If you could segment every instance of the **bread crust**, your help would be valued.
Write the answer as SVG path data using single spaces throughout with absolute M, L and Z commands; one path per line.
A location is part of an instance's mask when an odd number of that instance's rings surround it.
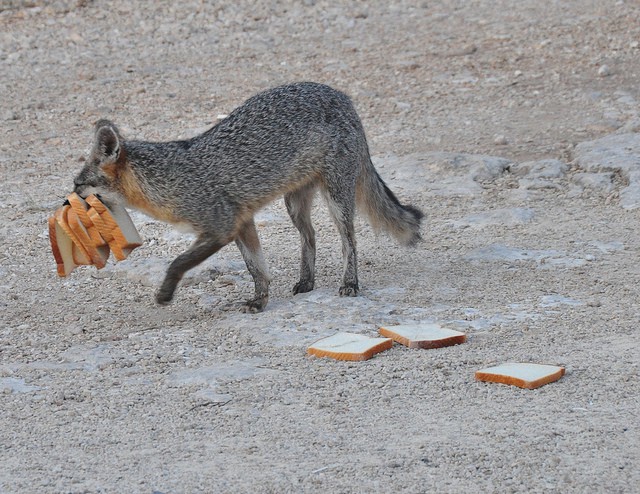
M 460 344 L 466 342 L 466 335 L 462 333 L 444 328 L 435 329 L 436 333 L 430 330 L 431 335 L 426 330 L 424 335 L 419 334 L 420 327 L 418 324 L 415 338 L 407 336 L 402 330 L 405 326 L 401 325 L 394 328 L 394 326 L 386 327 L 380 327 L 379 332 L 382 336 L 393 339 L 392 340 L 409 348 L 429 349 L 433 349 Z M 442 331 L 443 334 L 450 333 L 448 336 L 438 336 L 436 331 Z
M 104 268 L 109 256 L 109 249 L 108 245 L 104 245 L 104 239 L 101 246 L 95 245 L 95 244 L 73 208 L 70 208 L 67 212 L 67 219 L 69 226 L 76 236 L 76 237 L 88 254 L 92 264 L 96 266 L 99 269 Z
M 98 227 L 102 234 L 109 243 L 109 236 L 117 243 L 118 249 L 121 253 L 126 254 L 124 258 L 135 248 L 140 246 L 143 242 L 139 235 L 126 211 L 120 212 L 115 206 L 112 211 L 94 195 L 87 196 L 87 203 L 91 206 L 89 213 L 91 219 Z M 92 208 L 98 213 L 99 219 L 90 213 Z M 114 245 L 111 245 L 112 250 Z
M 111 250 L 117 260 L 125 260 L 134 248 L 142 245 L 142 240 L 129 216 L 124 208 L 116 208 L 114 215 L 96 196 L 89 196 L 86 201 L 74 192 L 68 198 L 68 203 L 59 208 L 48 220 L 49 237 L 52 251 L 57 267 L 58 276 L 66 276 L 79 265 L 93 265 L 100 269 L 105 268 Z
M 107 242 L 100 234 L 94 223 L 91 220 L 88 213 L 89 206 L 86 201 L 74 192 L 70 194 L 67 198 L 73 210 L 89 235 L 93 244 L 97 247 L 107 246 Z
M 74 262 L 78 265 L 91 265 L 92 263 L 89 255 L 86 249 L 82 244 L 68 223 L 68 213 L 71 208 L 69 205 L 65 205 L 56 212 L 56 219 L 58 224 L 72 241 L 72 255 Z
M 331 337 L 322 339 L 310 346 L 307 351 L 308 354 L 318 357 L 329 357 L 337 360 L 350 361 L 362 361 L 370 359 L 376 354 L 391 348 L 393 344 L 393 340 L 386 338 L 369 338 L 349 333 L 339 333 Z M 336 337 L 347 338 L 352 337 L 356 341 L 363 344 L 370 343 L 370 345 L 361 351 L 347 351 L 340 348 L 346 346 L 351 342 L 347 341 L 338 343 L 331 343 L 332 338 L 338 338 Z
M 526 389 L 535 389 L 549 383 L 559 380 L 565 373 L 565 368 L 556 366 L 544 366 L 536 364 L 509 364 L 512 365 L 520 365 L 524 366 L 535 365 L 539 367 L 549 367 L 548 372 L 535 379 L 529 379 L 517 376 L 510 373 L 497 371 L 492 368 L 476 371 L 475 376 L 476 380 L 481 381 L 498 383 L 511 385 Z

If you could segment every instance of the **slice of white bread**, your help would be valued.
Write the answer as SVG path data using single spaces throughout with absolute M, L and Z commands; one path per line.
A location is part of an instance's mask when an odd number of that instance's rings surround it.
M 106 240 L 103 238 L 95 225 L 91 220 L 88 213 L 89 206 L 86 201 L 74 192 L 70 194 L 67 198 L 73 210 L 82 224 L 85 228 L 93 244 L 97 247 L 106 246 L 107 244 Z
M 88 213 L 91 220 L 96 226 L 106 241 L 107 241 L 117 260 L 122 260 L 126 259 L 133 249 L 143 244 L 142 240 L 125 208 L 119 205 L 113 205 L 109 208 L 94 195 L 90 195 L 85 199 L 90 206 Z
M 72 252 L 73 244 L 71 239 L 59 224 L 55 216 L 48 218 L 49 236 L 52 250 L 57 266 L 57 272 L 59 276 L 64 277 L 71 273 L 78 265 L 74 261 Z
M 92 263 L 91 259 L 86 249 L 69 225 L 68 220 L 68 214 L 71 207 L 66 205 L 56 211 L 55 217 L 58 225 L 63 229 L 66 235 L 72 240 L 71 251 L 74 262 L 78 265 L 91 265 Z
M 109 247 L 103 240 L 101 245 L 96 245 L 85 227 L 80 220 L 73 207 L 72 207 L 67 210 L 67 223 L 75 235 L 79 242 L 85 249 L 88 254 L 91 264 L 95 265 L 98 269 L 104 268 L 108 259 L 110 251 Z
M 48 219 L 49 237 L 53 255 L 57 265 L 57 272 L 59 276 L 64 277 L 71 273 L 77 266 L 91 263 L 84 250 L 76 244 L 77 241 L 71 231 L 71 229 L 67 223 L 67 214 L 69 206 L 63 206 L 56 211 L 55 215 Z
M 460 344 L 466 342 L 466 335 L 461 332 L 441 327 L 439 324 L 409 324 L 407 325 L 385 326 L 379 328 L 379 332 L 382 336 L 390 338 L 399 343 L 410 348 L 431 349 Z
M 371 338 L 364 335 L 356 334 L 345 332 L 340 332 L 332 336 L 320 340 L 316 342 L 308 348 L 307 353 L 318 357 L 330 357 L 338 360 L 357 361 L 367 360 L 377 353 L 384 351 L 392 347 L 393 341 L 389 338 Z
M 111 230 L 107 228 L 106 224 L 98 212 L 92 207 L 90 207 L 87 212 L 89 217 L 93 224 L 94 224 L 105 241 L 110 245 L 115 241 Z
M 105 239 L 109 247 L 113 253 L 116 260 L 121 261 L 126 259 L 132 250 L 133 249 L 126 249 L 122 248 L 121 243 L 115 239 L 113 230 L 108 228 L 102 216 L 92 207 L 88 211 L 89 216 L 98 229 L 103 238 Z
M 507 363 L 480 370 L 475 373 L 476 380 L 506 384 L 528 389 L 534 389 L 546 384 L 556 381 L 564 375 L 565 371 L 563 367 L 558 366 L 528 363 Z

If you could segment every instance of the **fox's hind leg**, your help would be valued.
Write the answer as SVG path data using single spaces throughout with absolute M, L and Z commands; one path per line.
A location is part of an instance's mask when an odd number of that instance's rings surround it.
M 315 232 L 311 223 L 311 209 L 315 192 L 315 185 L 307 185 L 299 189 L 285 194 L 285 204 L 289 215 L 293 223 L 300 233 L 301 243 L 301 251 L 300 280 L 293 286 L 293 293 L 296 294 L 311 291 L 314 287 L 316 246 L 315 241 Z
M 343 281 L 338 293 L 342 296 L 356 296 L 359 289 L 358 282 L 356 245 L 354 229 L 355 203 L 355 177 L 352 181 L 347 175 L 327 184 L 327 190 L 324 194 L 332 217 L 338 229 L 342 243 L 343 265 Z
M 246 307 L 246 311 L 251 312 L 261 312 L 267 304 L 269 285 L 271 278 L 262 251 L 259 239 L 253 218 L 244 224 L 241 228 L 236 239 L 236 243 L 244 259 L 248 269 L 254 280 L 255 284 L 255 294 L 254 298 L 248 301 Z

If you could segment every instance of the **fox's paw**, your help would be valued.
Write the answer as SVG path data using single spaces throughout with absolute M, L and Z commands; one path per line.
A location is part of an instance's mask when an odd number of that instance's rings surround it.
M 357 296 L 359 289 L 357 284 L 348 285 L 345 285 L 339 288 L 339 295 L 342 296 L 353 297 Z
M 255 313 L 262 312 L 266 306 L 268 301 L 268 296 L 263 296 L 261 297 L 257 297 L 246 302 L 243 308 L 243 312 L 248 313 Z
M 292 291 L 294 295 L 302 293 L 305 293 L 313 290 L 314 286 L 314 282 L 312 281 L 303 281 L 301 280 L 295 284 Z
M 157 304 L 162 305 L 164 306 L 169 304 L 172 301 L 173 297 L 173 291 L 169 291 L 161 289 L 156 293 L 156 295 L 155 299 Z

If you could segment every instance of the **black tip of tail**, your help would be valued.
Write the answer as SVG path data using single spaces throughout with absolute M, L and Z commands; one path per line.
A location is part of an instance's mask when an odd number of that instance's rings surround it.
M 400 203 L 396 196 L 384 182 L 377 174 L 378 179 L 382 184 L 387 195 L 395 204 L 411 214 L 418 222 L 424 217 L 424 213 L 416 207 L 409 205 L 404 205 Z
M 402 207 L 404 211 L 410 214 L 413 218 L 414 227 L 412 232 L 413 234 L 409 240 L 406 245 L 410 247 L 414 247 L 423 240 L 420 233 L 420 229 L 421 221 L 424 217 L 424 213 L 416 207 L 409 205 L 403 205 Z
M 410 205 L 403 205 L 403 208 L 413 216 L 419 222 L 424 218 L 424 214 L 422 211 L 415 207 Z

